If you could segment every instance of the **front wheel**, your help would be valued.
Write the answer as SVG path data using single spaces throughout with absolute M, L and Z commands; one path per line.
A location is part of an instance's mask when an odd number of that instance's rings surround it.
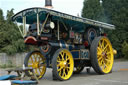
M 39 80 L 40 79 L 44 76 L 44 75 L 46 71 L 46 60 L 44 56 L 42 55 L 40 51 L 33 51 L 29 53 L 28 52 L 27 56 L 26 56 L 24 61 L 25 67 L 32 67 L 34 71 L 34 72 Z M 30 72 L 26 72 L 27 75 L 32 75 L 32 72 L 28 71 Z
M 93 41 L 91 45 L 90 51 L 91 57 L 91 63 L 93 68 L 97 73 L 102 74 L 106 74 L 111 72 L 113 65 L 114 60 L 113 49 L 111 44 L 108 38 L 106 37 L 96 37 Z
M 63 48 L 59 49 L 55 52 L 55 53 L 53 57 L 52 63 L 53 71 L 53 77 L 55 77 L 55 79 L 62 80 L 67 80 L 72 76 L 74 65 L 74 61 L 72 55 L 67 49 L 61 49 Z

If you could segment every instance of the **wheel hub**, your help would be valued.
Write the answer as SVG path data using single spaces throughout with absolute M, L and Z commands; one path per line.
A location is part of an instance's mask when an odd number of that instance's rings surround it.
M 36 63 L 33 63 L 32 67 L 34 68 L 38 68 L 39 67 L 39 63 L 35 62 Z
M 105 52 L 101 52 L 103 53 L 101 54 L 103 58 L 105 57 L 106 53 Z
M 102 52 L 102 55 L 103 59 L 106 59 L 106 52 Z
M 66 67 L 67 63 L 66 61 L 62 61 L 61 63 L 60 61 L 60 66 L 62 67 Z

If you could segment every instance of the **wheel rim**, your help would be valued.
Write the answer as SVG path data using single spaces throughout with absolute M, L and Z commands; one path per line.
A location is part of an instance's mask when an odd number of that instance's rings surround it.
M 37 75 L 38 79 L 42 78 L 45 73 L 46 69 L 46 60 L 44 56 L 39 52 L 33 52 L 29 58 L 28 63 L 28 67 L 32 67 L 34 69 L 34 73 Z
M 61 50 L 63 51 L 59 52 L 59 54 L 57 58 L 57 71 L 59 75 L 61 78 L 66 80 L 70 78 L 73 72 L 74 63 L 73 60 L 72 56 L 70 52 L 66 50 Z
M 97 55 L 98 63 L 101 69 L 104 73 L 109 73 L 111 71 L 113 64 L 113 51 L 112 46 L 110 42 L 107 38 L 101 38 L 99 41 L 97 49 Z

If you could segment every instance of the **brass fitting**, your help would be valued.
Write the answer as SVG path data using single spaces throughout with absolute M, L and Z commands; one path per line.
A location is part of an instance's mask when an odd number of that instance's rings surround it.
M 116 55 L 117 54 L 117 50 L 113 49 L 113 54 Z

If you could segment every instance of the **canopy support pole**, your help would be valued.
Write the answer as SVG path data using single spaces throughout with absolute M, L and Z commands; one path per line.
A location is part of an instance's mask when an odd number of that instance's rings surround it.
M 42 31 L 43 30 L 46 23 L 50 14 L 47 14 L 47 16 L 43 24 L 42 23 L 41 33 Z
M 58 36 L 58 40 L 60 40 L 60 36 L 59 38 L 60 35 L 59 32 L 60 29 L 59 25 L 59 21 L 58 19 L 57 26 Z
M 27 36 L 26 35 L 26 26 L 25 28 L 26 24 L 26 16 L 23 16 L 23 37 Z
M 38 37 L 40 34 L 39 23 L 39 14 L 37 12 L 37 33 Z
M 17 25 L 20 32 L 23 38 L 24 38 L 23 33 L 20 27 Z M 17 21 L 15 20 L 16 25 L 17 23 Z

